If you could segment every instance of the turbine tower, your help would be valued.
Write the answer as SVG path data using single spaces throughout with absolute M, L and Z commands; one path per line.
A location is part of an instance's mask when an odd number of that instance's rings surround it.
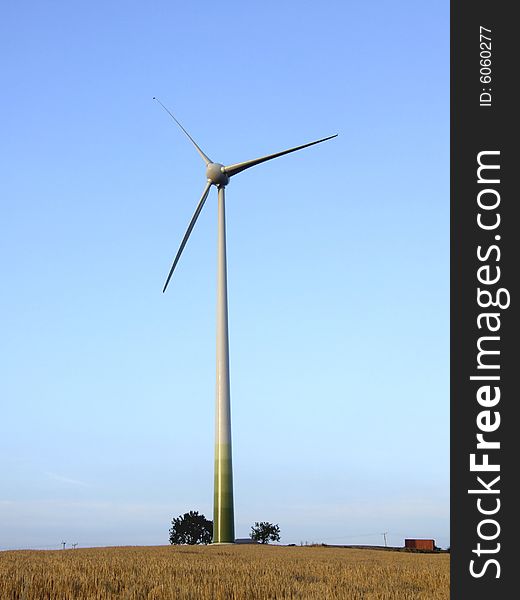
M 201 149 L 172 113 L 165 107 L 159 99 L 153 97 L 173 119 L 192 143 L 206 165 L 206 184 L 199 202 L 179 247 L 163 288 L 164 293 L 195 224 L 201 212 L 212 185 L 218 189 L 217 296 L 216 386 L 215 446 L 213 543 L 235 543 L 234 522 L 230 403 L 229 360 L 226 245 L 225 210 L 225 188 L 232 176 L 261 163 L 334 138 L 337 134 L 315 141 L 262 157 L 227 166 L 212 161 Z

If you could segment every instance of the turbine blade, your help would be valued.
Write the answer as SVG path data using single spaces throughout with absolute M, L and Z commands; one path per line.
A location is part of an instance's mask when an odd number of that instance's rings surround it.
M 153 97 L 153 100 L 156 100 L 162 107 L 174 120 L 181 129 L 189 139 L 195 147 L 198 152 L 204 161 L 206 165 L 213 162 L 202 150 L 186 130 L 182 125 L 176 118 L 164 105 L 157 97 Z
M 195 211 L 184 236 L 181 243 L 172 265 L 165 283 L 163 289 L 163 293 L 165 292 L 173 273 L 176 266 L 179 260 L 184 248 L 196 222 L 203 207 L 209 192 L 210 188 L 212 184 L 208 181 Z
M 328 140 L 338 136 L 336 134 L 331 136 L 315 141 L 279 152 L 262 157 L 224 167 L 225 173 L 230 177 L 244 170 L 266 161 L 276 158 L 281 156 Z

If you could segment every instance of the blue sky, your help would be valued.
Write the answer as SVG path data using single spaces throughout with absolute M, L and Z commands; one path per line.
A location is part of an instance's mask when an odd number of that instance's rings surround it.
M 192 147 L 152 97 L 159 96 L 214 161 L 231 164 L 337 133 L 338 138 L 238 174 L 227 187 L 227 212 L 231 385 L 237 537 L 246 537 L 254 520 L 279 522 L 283 542 L 383 543 L 402 545 L 405 537 L 434 537 L 442 547 L 449 546 L 449 10 L 448 2 L 173 2 L 31 2 L 6 4 L 1 8 L 0 35 L 3 92 L 0 98 L 1 297 L 0 547 L 60 547 L 61 540 L 82 545 L 165 544 L 171 518 L 194 508 L 212 517 L 215 349 L 216 193 L 212 191 L 166 294 L 161 287 L 204 185 L 204 165 Z

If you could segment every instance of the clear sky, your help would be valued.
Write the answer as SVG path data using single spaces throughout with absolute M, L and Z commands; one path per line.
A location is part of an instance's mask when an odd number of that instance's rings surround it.
M 383 544 L 402 545 L 405 537 L 433 537 L 441 547 L 449 546 L 449 6 L 447 1 L 213 2 L 34 1 L 3 3 L 0 15 L 1 94 L 0 99 L 0 312 L 0 548 L 59 547 L 62 541 L 81 545 L 167 544 L 170 519 L 193 508 L 212 518 L 215 360 L 216 192 L 212 191 L 166 294 L 160 293 L 172 260 L 204 186 L 204 164 L 172 120 L 151 98 L 158 95 L 214 161 L 235 163 L 337 133 L 336 139 L 253 168 L 235 177 L 227 188 L 229 311 L 236 534 L 246 538 L 254 521 L 279 522 L 283 543 L 317 542 Z

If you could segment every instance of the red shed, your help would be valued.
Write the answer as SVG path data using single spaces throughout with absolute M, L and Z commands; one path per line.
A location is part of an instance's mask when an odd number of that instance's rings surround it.
M 435 541 L 432 539 L 405 539 L 405 548 L 410 549 L 420 550 L 427 551 L 434 551 L 435 547 Z

